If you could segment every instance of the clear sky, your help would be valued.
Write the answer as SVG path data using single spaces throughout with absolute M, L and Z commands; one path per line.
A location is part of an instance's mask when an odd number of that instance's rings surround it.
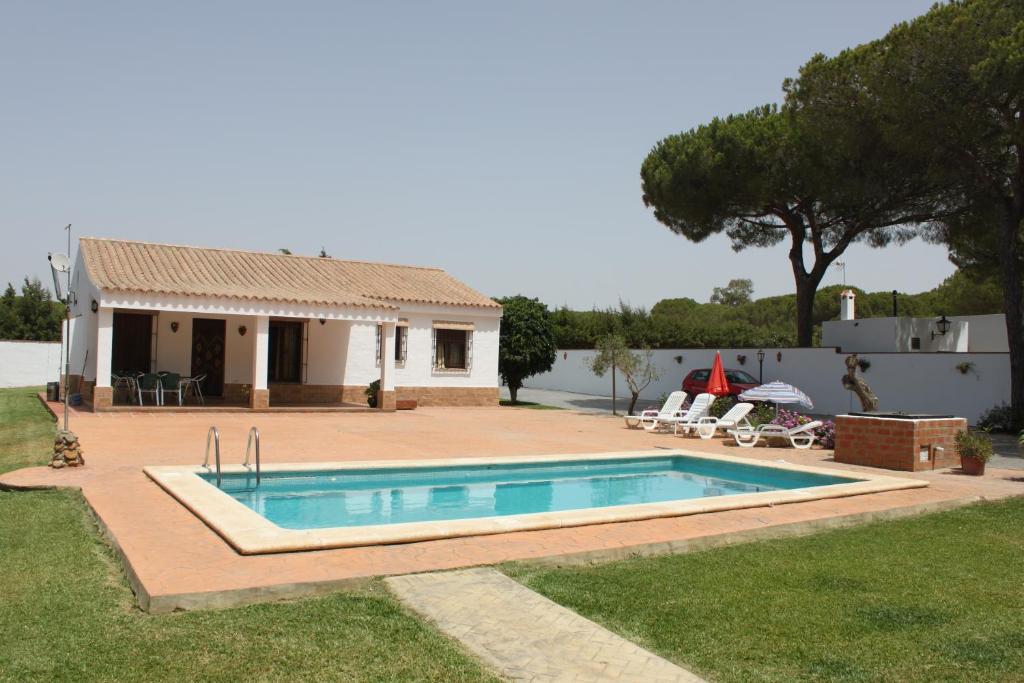
M 724 237 L 695 245 L 661 227 L 641 203 L 639 165 L 658 139 L 719 116 L 781 99 L 781 82 L 817 51 L 828 54 L 882 35 L 895 23 L 926 11 L 932 0 L 835 0 L 620 2 L 183 2 L 153 3 L 11 2 L 0 8 L 0 280 L 19 282 L 26 273 L 49 281 L 45 252 L 64 249 L 63 225 L 73 223 L 75 234 L 314 254 L 323 246 L 336 257 L 441 266 L 489 295 L 525 294 L 578 308 L 613 305 L 620 299 L 648 306 L 665 297 L 689 296 L 705 302 L 714 287 L 733 277 L 751 277 L 757 297 L 793 291 L 784 247 L 732 253 Z M 870 289 L 926 290 L 953 272 L 943 248 L 919 243 L 880 250 L 854 246 L 846 255 L 848 281 Z

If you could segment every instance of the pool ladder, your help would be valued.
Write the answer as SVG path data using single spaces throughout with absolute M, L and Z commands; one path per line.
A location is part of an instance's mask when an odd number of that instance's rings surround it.
M 216 481 L 217 488 L 221 487 L 222 477 L 219 429 L 212 425 L 208 431 L 203 467 L 209 470 L 210 451 L 211 441 L 214 446 Z M 252 454 L 253 445 L 255 445 L 255 463 L 256 485 L 260 485 L 261 475 L 260 444 L 260 435 L 257 427 L 253 426 L 249 431 L 245 456 L 243 466 L 251 471 L 250 458 Z

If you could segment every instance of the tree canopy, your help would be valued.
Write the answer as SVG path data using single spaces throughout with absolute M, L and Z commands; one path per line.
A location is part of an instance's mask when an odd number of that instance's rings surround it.
M 0 299 L 0 340 L 58 341 L 61 337 L 61 325 L 65 315 L 63 303 L 53 301 L 49 290 L 37 279 L 25 278 L 19 296 L 12 284 L 8 284 L 6 289 Z
M 753 292 L 753 284 L 751 279 L 733 279 L 724 287 L 715 287 L 710 298 L 710 303 L 726 305 L 727 306 L 736 306 L 750 302 Z
M 503 306 L 503 315 L 500 326 L 499 373 L 509 389 L 512 402 L 516 404 L 518 392 L 527 377 L 550 370 L 556 358 L 557 349 L 551 316 L 547 306 L 538 300 L 516 295 L 496 300 Z
M 604 310 L 576 311 L 563 307 L 551 313 L 558 349 L 592 349 L 602 336 L 613 334 L 621 336 L 629 348 L 702 348 L 795 346 L 792 323 L 795 307 L 795 296 L 791 294 L 762 298 L 735 306 L 698 302 L 689 298 L 673 298 L 661 300 L 649 311 L 624 304 Z M 976 315 L 1002 312 L 1002 289 L 996 281 L 975 279 L 959 270 L 934 289 L 917 294 L 899 293 L 898 298 L 899 316 L 936 317 L 942 315 Z M 839 319 L 839 293 L 844 289 L 853 289 L 857 295 L 857 314 L 859 318 L 892 316 L 892 291 L 866 291 L 856 286 L 836 284 L 820 288 L 815 296 L 811 317 L 814 327 L 813 342 L 818 343 L 822 321 Z

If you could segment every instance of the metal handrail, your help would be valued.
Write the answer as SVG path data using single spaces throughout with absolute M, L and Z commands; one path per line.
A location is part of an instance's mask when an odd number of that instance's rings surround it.
M 255 439 L 255 453 L 256 483 L 258 487 L 261 476 L 260 453 L 260 438 L 259 431 L 255 425 L 249 431 L 246 450 L 245 459 L 243 463 L 243 467 L 250 468 L 250 452 Z
M 219 429 L 215 426 L 211 426 L 208 432 L 204 461 L 202 467 L 209 469 L 210 442 L 212 436 L 214 440 L 215 450 L 216 478 L 216 483 L 219 488 L 222 480 L 221 469 L 220 444 Z

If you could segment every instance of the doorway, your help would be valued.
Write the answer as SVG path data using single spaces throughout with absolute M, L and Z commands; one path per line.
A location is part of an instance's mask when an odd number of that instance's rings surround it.
M 204 396 L 223 396 L 224 378 L 226 327 L 226 320 L 220 319 L 193 318 L 192 326 L 191 376 L 206 375 L 200 386 Z

